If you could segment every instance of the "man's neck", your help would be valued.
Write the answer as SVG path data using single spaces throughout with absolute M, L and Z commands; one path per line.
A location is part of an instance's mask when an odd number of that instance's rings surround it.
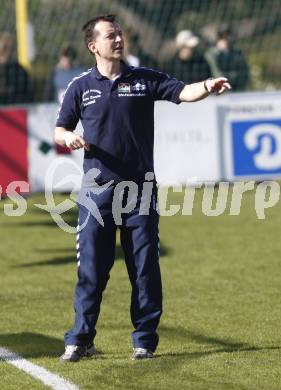
M 113 79 L 117 77 L 121 72 L 121 62 L 119 61 L 106 61 L 102 59 L 97 59 L 97 68 L 100 74 L 108 78 L 109 79 Z

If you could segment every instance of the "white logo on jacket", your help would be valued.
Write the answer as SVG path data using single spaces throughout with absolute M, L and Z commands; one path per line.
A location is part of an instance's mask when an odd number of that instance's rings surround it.
M 129 83 L 119 83 L 118 86 L 118 92 L 121 93 L 130 93 L 131 91 L 131 87 Z
M 141 83 L 142 82 L 136 81 L 132 86 L 132 91 L 140 92 L 141 91 L 145 91 L 146 89 L 146 85 Z
M 101 97 L 101 91 L 99 90 L 94 89 L 90 89 L 86 91 L 85 91 L 82 96 L 82 102 L 84 106 L 87 106 L 91 104 L 95 104 L 97 99 Z

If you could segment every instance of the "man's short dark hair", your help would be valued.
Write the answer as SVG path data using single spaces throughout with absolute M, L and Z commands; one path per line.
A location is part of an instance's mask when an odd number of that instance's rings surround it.
M 97 35 L 97 31 L 95 31 L 95 27 L 98 22 L 103 21 L 113 23 L 116 21 L 116 16 L 114 15 L 100 15 L 102 16 L 98 16 L 90 20 L 82 27 L 82 31 L 84 32 L 84 41 L 87 47 L 88 47 L 88 45 Z

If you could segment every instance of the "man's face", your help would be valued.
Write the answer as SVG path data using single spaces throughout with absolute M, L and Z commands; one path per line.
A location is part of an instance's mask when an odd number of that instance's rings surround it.
M 119 60 L 123 57 L 124 43 L 120 26 L 116 23 L 112 23 L 104 21 L 101 21 L 96 24 L 95 29 L 96 34 L 94 40 L 88 46 L 92 53 L 102 58 L 110 60 Z

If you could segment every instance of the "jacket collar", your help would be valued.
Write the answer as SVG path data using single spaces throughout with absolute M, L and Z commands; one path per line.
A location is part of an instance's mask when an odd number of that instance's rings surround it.
M 129 66 L 127 63 L 122 60 L 121 61 L 121 76 L 119 77 L 127 77 L 131 75 L 132 73 L 133 67 Z M 91 73 L 91 75 L 97 79 L 100 80 L 106 80 L 107 78 L 100 73 L 97 67 L 97 65 L 96 65 L 92 68 Z

